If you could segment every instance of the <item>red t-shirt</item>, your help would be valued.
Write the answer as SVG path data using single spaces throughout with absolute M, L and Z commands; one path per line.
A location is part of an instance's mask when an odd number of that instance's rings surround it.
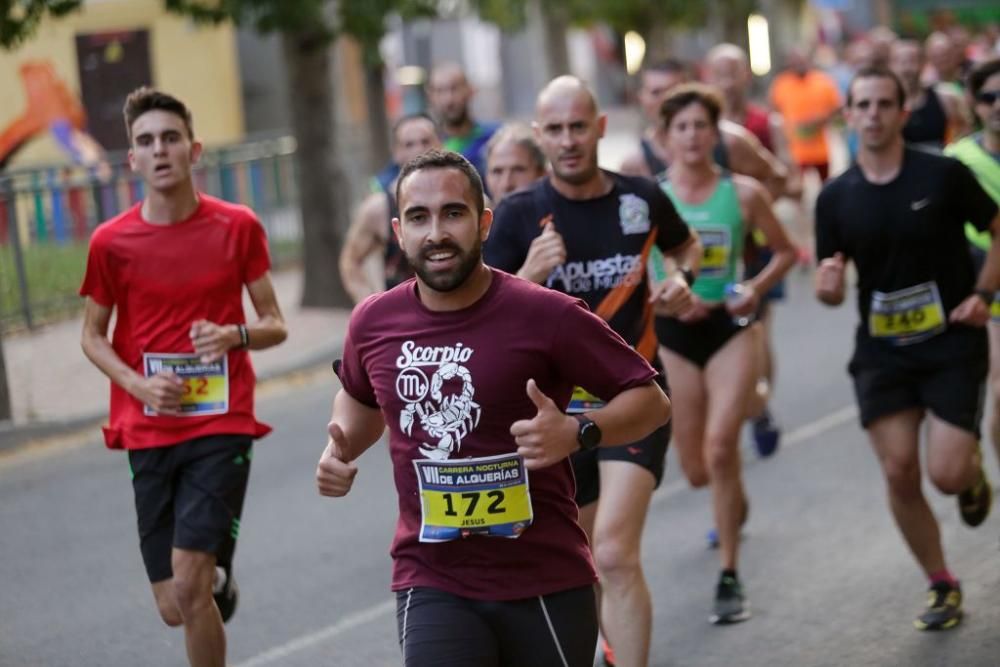
M 745 114 L 742 125 L 755 135 L 764 147 L 770 151 L 774 151 L 771 133 L 771 129 L 769 119 L 769 112 L 765 109 L 752 104 L 747 104 L 745 110 Z
M 194 352 L 189 335 L 191 323 L 202 318 L 218 324 L 246 323 L 242 302 L 242 287 L 268 272 L 270 263 L 265 231 L 250 209 L 201 194 L 199 206 L 188 219 L 168 225 L 150 224 L 141 218 L 141 203 L 99 226 L 91 237 L 86 273 L 79 293 L 117 312 L 111 345 L 119 357 L 140 374 L 172 360 L 168 355 Z M 248 352 L 230 349 L 226 359 L 227 368 L 216 367 L 214 377 L 197 377 L 198 369 L 191 365 L 177 373 L 193 372 L 191 392 L 196 393 L 210 386 L 213 403 L 197 406 L 203 413 L 177 417 L 146 414 L 143 404 L 112 382 L 109 425 L 103 430 L 108 448 L 138 449 L 165 446 L 212 434 L 245 434 L 260 438 L 270 432 L 270 427 L 255 420 L 253 409 L 255 376 Z
M 508 429 L 514 421 L 533 418 L 537 411 L 525 391 L 529 377 L 562 409 L 567 405 L 574 385 L 606 399 L 653 380 L 656 371 L 580 301 L 494 269 L 492 282 L 484 296 L 467 309 L 433 313 L 420 302 L 413 279 L 361 303 L 352 314 L 339 375 L 346 392 L 364 404 L 381 409 L 389 431 L 389 444 L 399 502 L 399 518 L 391 552 L 394 562 L 392 589 L 398 591 L 422 585 L 477 600 L 515 600 L 592 584 L 596 578 L 585 534 L 579 525 L 570 459 L 527 474 L 535 520 L 516 539 L 476 535 L 444 542 L 421 542 L 422 506 L 415 466 L 446 450 L 447 461 L 514 453 L 517 447 Z

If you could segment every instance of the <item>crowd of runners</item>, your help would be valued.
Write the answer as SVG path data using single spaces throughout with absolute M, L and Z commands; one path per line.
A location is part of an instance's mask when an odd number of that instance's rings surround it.
M 782 432 L 769 406 L 778 366 L 769 333 L 787 272 L 815 264 L 815 298 L 834 307 L 847 300 L 848 280 L 856 284 L 858 319 L 849 369 L 863 426 L 885 478 L 890 511 L 928 585 L 928 601 L 913 623 L 920 630 L 950 629 L 962 620 L 962 594 L 920 483 L 925 475 L 940 492 L 956 496 L 961 520 L 973 527 L 986 520 L 993 499 L 979 439 L 988 377 L 995 408 L 1000 388 L 1000 59 L 939 32 L 920 42 L 880 30 L 852 45 L 839 70 L 824 73 L 803 53 L 791 50 L 763 105 L 753 103 L 748 55 L 737 45 L 718 44 L 698 63 L 652 60 L 638 74 L 637 101 L 647 125 L 616 172 L 598 167 L 599 146 L 609 121 L 587 83 L 559 75 L 539 90 L 532 122 L 491 125 L 471 117 L 472 86 L 456 63 L 434 66 L 427 85 L 430 112 L 403 116 L 392 127 L 392 163 L 373 178 L 373 191 L 358 207 L 338 264 L 346 290 L 357 302 L 335 370 L 340 384 L 315 478 L 320 495 L 348 495 L 365 451 L 387 436 L 400 512 L 391 551 L 400 649 L 405 666 L 531 666 L 647 665 L 654 614 L 640 553 L 649 500 L 663 477 L 668 445 L 691 487 L 710 487 L 714 525 L 705 527 L 719 560 L 718 579 L 706 584 L 705 616 L 716 625 L 750 620 L 749 587 L 739 575 L 740 533 L 751 511 L 742 476 L 741 428 L 747 422 L 759 457 L 778 452 Z M 128 450 L 142 554 L 159 613 L 169 626 L 183 626 L 190 665 L 225 665 L 227 622 L 239 598 L 232 565 L 253 447 L 271 429 L 254 418 L 254 375 L 247 350 L 280 344 L 287 333 L 270 281 L 267 242 L 253 211 L 198 193 L 191 174 L 200 152 L 190 109 L 167 93 L 142 87 L 129 97 L 124 111 L 131 167 L 146 184 L 146 199 L 94 232 L 81 294 L 86 297 L 83 352 L 113 381 L 107 447 Z M 852 158 L 845 172 L 832 174 L 829 138 L 843 132 Z M 1000 422 L 996 408 L 987 434 L 1000 455 Z M 248 323 L 241 303 L 247 289 L 258 319 Z M 802 196 L 816 180 L 823 185 L 815 204 Z

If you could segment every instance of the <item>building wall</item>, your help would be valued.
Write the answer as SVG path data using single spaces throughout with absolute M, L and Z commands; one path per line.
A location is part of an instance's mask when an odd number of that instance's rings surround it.
M 85 3 L 81 11 L 60 19 L 47 19 L 31 39 L 13 52 L 0 52 L 0 98 L 5 101 L 0 107 L 0 128 L 5 127 L 25 110 L 25 95 L 18 67 L 27 60 L 48 60 L 73 94 L 81 94 L 75 40 L 76 34 L 139 29 L 148 29 L 152 84 L 178 96 L 190 106 L 194 115 L 195 131 L 199 138 L 209 145 L 240 140 L 244 134 L 239 75 L 234 30 L 228 25 L 213 27 L 195 25 L 187 19 L 165 13 L 160 0 L 92 0 Z M 47 133 L 28 144 L 13 161 L 12 166 L 43 162 L 62 162 L 66 157 Z

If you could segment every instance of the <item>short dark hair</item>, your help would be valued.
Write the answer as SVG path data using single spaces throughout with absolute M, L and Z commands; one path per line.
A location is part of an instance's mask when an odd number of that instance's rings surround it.
M 182 119 L 190 139 L 194 140 L 192 114 L 185 104 L 175 97 L 151 87 L 143 86 L 132 91 L 127 97 L 123 109 L 127 135 L 130 143 L 132 139 L 132 126 L 139 117 L 147 112 L 154 110 L 160 110 L 175 114 Z
M 852 78 L 847 90 L 847 106 L 850 107 L 853 103 L 853 89 L 854 83 L 860 79 L 869 78 L 886 78 L 892 80 L 896 87 L 898 107 L 902 108 L 905 104 L 906 98 L 906 93 L 904 85 L 899 76 L 889 68 L 882 66 L 871 66 L 860 69 Z
M 495 132 L 486 145 L 485 152 L 487 163 L 494 149 L 499 145 L 510 141 L 524 149 L 528 154 L 532 162 L 540 172 L 546 169 L 546 157 L 534 137 L 530 128 L 522 123 L 511 122 L 503 125 Z
M 1000 72 L 1000 57 L 996 57 L 991 59 L 982 61 L 972 68 L 967 78 L 967 88 L 974 98 L 981 90 L 987 79 Z
M 391 129 L 391 136 L 394 143 L 398 140 L 398 134 L 401 128 L 409 122 L 416 120 L 425 120 L 433 126 L 435 134 L 440 137 L 440 130 L 437 122 L 428 114 L 424 112 L 414 112 L 403 115 L 394 122 Z
M 477 213 L 481 216 L 485 208 L 484 191 L 482 180 L 477 170 L 465 157 L 456 152 L 432 149 L 408 161 L 402 168 L 397 179 L 395 196 L 402 214 L 401 195 L 403 183 L 408 177 L 417 171 L 435 169 L 454 169 L 463 173 L 467 179 L 476 201 Z
M 689 78 L 692 74 L 691 68 L 685 61 L 675 58 L 663 58 L 646 63 L 643 63 L 639 73 L 640 77 L 647 72 L 653 72 L 681 74 Z
M 717 127 L 721 116 L 722 104 L 720 97 L 713 87 L 699 83 L 685 83 L 673 89 L 662 103 L 660 109 L 660 116 L 663 123 L 663 127 L 668 128 L 676 115 L 691 104 L 700 104 L 707 112 L 713 126 Z

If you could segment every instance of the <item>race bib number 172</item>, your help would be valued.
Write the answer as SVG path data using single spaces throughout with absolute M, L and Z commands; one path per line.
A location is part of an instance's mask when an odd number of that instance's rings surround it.
M 420 542 L 443 542 L 477 535 L 516 538 L 532 524 L 533 514 L 524 460 L 515 453 L 496 456 L 442 461 L 414 460 L 420 495 L 422 522 L 419 538 Z

